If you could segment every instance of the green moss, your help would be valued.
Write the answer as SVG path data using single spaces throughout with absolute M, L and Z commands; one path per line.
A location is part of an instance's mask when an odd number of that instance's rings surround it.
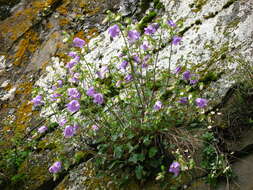
M 229 7 L 235 2 L 238 0 L 229 0 L 223 7 L 223 9 L 225 9 Z
M 197 12 L 201 11 L 202 7 L 207 3 L 207 0 L 195 0 L 194 3 L 189 5 L 190 8 L 192 8 L 192 12 Z

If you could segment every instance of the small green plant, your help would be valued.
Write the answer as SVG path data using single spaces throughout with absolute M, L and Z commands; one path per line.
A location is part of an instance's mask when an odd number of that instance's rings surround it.
M 206 178 L 208 183 L 214 186 L 217 184 L 217 180 L 221 177 L 225 177 L 224 176 L 228 178 L 232 177 L 232 171 L 230 167 L 229 163 L 225 155 L 221 152 L 219 150 L 217 147 L 217 141 L 214 136 L 215 135 L 211 132 L 207 132 L 203 134 L 202 138 L 204 142 L 204 147 L 202 153 L 202 160 L 201 165 L 207 172 L 207 178 Z

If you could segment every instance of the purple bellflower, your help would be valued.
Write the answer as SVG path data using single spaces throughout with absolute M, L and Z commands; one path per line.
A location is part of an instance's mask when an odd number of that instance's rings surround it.
M 80 109 L 80 105 L 78 101 L 77 100 L 73 100 L 67 104 L 67 109 L 71 112 L 75 112 L 79 110 Z
M 42 101 L 42 97 L 43 96 L 39 95 L 37 96 L 30 101 L 34 104 L 34 106 L 42 105 L 40 104 L 44 103 Z
M 67 125 L 69 126 L 66 126 L 63 133 L 65 138 L 69 138 L 73 136 L 75 132 L 75 128 L 73 126 Z
M 140 33 L 136 30 L 131 30 L 129 31 L 128 32 L 128 39 L 130 43 L 134 43 L 136 41 L 140 38 Z
M 187 104 L 188 102 L 188 97 L 181 97 L 179 101 L 178 102 L 182 104 Z
M 76 47 L 82 48 L 85 44 L 85 41 L 77 37 L 75 37 L 73 41 L 73 45 Z
M 172 44 L 175 45 L 177 45 L 181 42 L 182 38 L 177 36 L 174 36 L 172 40 Z
M 104 79 L 106 75 L 106 73 L 110 72 L 109 71 L 108 66 L 102 66 L 100 71 L 97 72 L 97 74 L 100 79 Z
M 86 92 L 87 95 L 91 97 L 95 97 L 93 96 L 97 93 L 96 92 L 94 87 L 90 87 Z
M 40 126 L 42 127 L 38 128 L 38 132 L 41 134 L 48 130 L 49 129 L 45 126 Z
M 80 99 L 81 95 L 81 93 L 75 88 L 69 88 L 68 91 L 68 95 L 69 95 L 71 99 Z
M 195 101 L 198 107 L 203 108 L 207 106 L 208 101 L 206 99 L 202 98 L 197 98 Z
M 154 34 L 157 30 L 159 26 L 157 23 L 152 23 L 154 24 L 151 24 L 143 30 L 146 31 L 144 33 L 148 35 L 150 35 Z
M 168 19 L 167 24 L 172 27 L 176 27 L 176 25 L 173 20 L 169 20 Z
M 163 105 L 161 101 L 158 101 L 154 104 L 153 109 L 156 111 L 160 110 L 163 106 Z
M 93 101 L 94 103 L 99 104 L 100 104 L 100 105 L 104 103 L 104 99 L 102 94 L 101 93 L 97 93 L 92 97 L 94 98 Z
M 133 80 L 133 78 L 131 74 L 127 74 L 124 79 L 125 79 L 126 82 L 129 82 Z
M 49 172 L 54 174 L 59 172 L 60 171 L 62 166 L 61 164 L 62 163 L 58 161 L 56 162 L 49 168 Z
M 188 70 L 184 72 L 183 75 L 183 79 L 188 81 L 189 79 L 190 81 L 191 75 L 190 70 L 189 72 Z
M 178 162 L 174 161 L 173 162 L 170 166 L 169 171 L 169 172 L 174 173 L 174 176 L 177 177 L 179 175 L 180 171 L 180 164 Z
M 114 38 L 118 36 L 120 32 L 120 29 L 118 25 L 116 24 L 112 26 L 111 26 L 108 31 L 109 34 L 111 38 Z

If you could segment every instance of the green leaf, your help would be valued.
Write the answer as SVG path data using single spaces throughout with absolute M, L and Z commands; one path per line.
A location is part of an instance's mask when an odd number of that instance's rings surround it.
M 149 158 L 150 158 L 154 157 L 158 151 L 156 147 L 151 147 L 149 150 L 149 154 L 148 152 Z
M 143 167 L 139 165 L 139 166 L 136 167 L 135 172 L 137 179 L 141 180 L 140 179 L 142 178 L 143 174 Z
M 123 154 L 124 151 L 122 146 L 118 146 L 114 148 L 114 154 L 115 158 L 121 158 Z

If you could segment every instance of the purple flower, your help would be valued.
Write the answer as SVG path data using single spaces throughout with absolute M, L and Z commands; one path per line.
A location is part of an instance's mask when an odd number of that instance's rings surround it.
M 57 123 L 61 126 L 64 126 L 67 122 L 68 121 L 64 118 L 61 118 L 59 122 Z
M 148 41 L 147 43 L 146 41 L 141 45 L 141 49 L 144 49 L 142 50 L 147 51 L 149 47 Z
M 128 31 L 128 39 L 130 43 L 133 43 L 140 38 L 140 33 L 136 30 L 132 30 Z
M 91 97 L 95 97 L 93 96 L 97 93 L 96 92 L 94 87 L 90 87 L 86 92 L 87 95 Z
M 153 109 L 156 111 L 160 110 L 163 106 L 163 105 L 161 101 L 158 101 L 154 104 Z
M 69 138 L 73 136 L 75 132 L 75 128 L 73 126 L 67 125 L 69 126 L 66 126 L 63 133 L 65 138 Z
M 58 173 L 61 169 L 62 165 L 61 167 L 61 162 L 58 161 L 56 162 L 49 168 L 49 172 L 55 174 L 53 173 Z
M 125 56 L 125 52 L 124 54 L 123 52 L 119 54 L 118 57 L 120 58 L 124 56 Z
M 148 35 L 150 35 L 154 34 L 157 30 L 159 26 L 157 23 L 153 23 L 155 24 L 151 24 L 143 30 L 145 30 L 145 32 L 144 33 Z
M 85 42 L 85 41 L 77 37 L 75 37 L 73 41 L 74 46 L 77 47 L 82 48 L 84 46 Z
M 181 70 L 182 68 L 183 67 L 180 66 L 176 67 L 176 68 L 174 72 L 174 74 L 178 74 Z
M 52 101 L 56 101 L 59 96 L 60 98 L 61 94 L 57 93 L 53 93 L 55 94 L 50 95 L 50 97 Z
M 80 105 L 78 101 L 77 100 L 73 100 L 67 104 L 67 109 L 71 112 L 75 112 L 79 110 L 80 109 Z
M 147 62 L 151 57 L 150 53 L 149 55 L 148 53 L 144 58 L 144 62 Z
M 140 63 L 141 61 L 140 57 L 138 55 L 134 55 L 133 58 L 133 59 L 136 63 Z
M 69 88 L 68 90 L 68 94 L 72 100 L 73 99 L 76 98 L 76 99 L 80 99 L 81 95 L 81 93 L 75 88 Z
M 66 64 L 66 68 L 70 69 L 75 65 L 78 63 L 74 60 L 72 60 Z
M 63 85 L 63 81 L 62 80 L 58 80 L 57 83 L 57 84 L 60 89 Z
M 35 105 L 33 106 L 37 106 L 43 103 L 42 101 L 42 97 L 43 96 L 39 95 L 37 96 L 30 101 Z
M 93 98 L 94 98 L 93 102 L 101 105 L 102 104 L 104 103 L 104 99 L 102 94 L 100 93 L 98 93 L 94 95 Z
M 126 82 L 129 82 L 133 80 L 133 78 L 131 74 L 127 74 L 129 75 L 126 75 L 124 79 L 125 79 Z
M 75 58 L 77 55 L 77 53 L 72 51 L 68 53 L 68 57 L 69 56 L 73 58 Z
M 75 124 L 73 125 L 74 131 L 75 134 L 79 128 L 79 125 Z
M 184 72 L 183 75 L 183 79 L 186 80 L 190 80 L 191 76 L 190 70 L 189 72 L 188 70 Z
M 187 104 L 188 102 L 188 97 L 183 97 L 179 99 L 181 100 L 177 101 L 182 104 Z
M 108 66 L 102 66 L 100 71 L 97 72 L 97 74 L 100 79 L 104 79 L 107 72 L 108 74 L 109 71 Z
M 92 125 L 92 127 L 91 127 L 93 131 L 96 131 L 100 128 L 96 125 Z
M 118 80 L 115 86 L 117 87 L 121 87 L 120 86 L 122 82 L 120 79 L 119 82 Z
M 169 171 L 169 172 L 174 173 L 174 176 L 177 177 L 179 175 L 180 171 L 180 164 L 178 162 L 174 161 L 173 162 L 170 166 Z
M 192 79 L 194 80 L 190 80 L 190 84 L 193 85 L 197 83 L 198 81 L 198 79 Z
M 76 56 L 73 60 L 77 62 L 81 61 L 80 60 L 80 56 Z
M 142 64 L 142 68 L 144 68 L 144 69 L 148 67 L 148 64 L 144 63 Z
M 80 73 L 74 73 L 73 77 L 71 78 L 71 82 L 74 82 L 75 83 L 79 81 Z
M 195 101 L 198 107 L 203 108 L 207 106 L 208 101 L 206 99 L 202 98 L 197 98 Z
M 125 70 L 128 65 L 128 62 L 125 60 L 120 64 L 119 69 Z
M 172 21 L 174 20 L 169 20 L 168 19 L 167 24 L 172 27 L 176 27 L 176 24 Z
M 118 36 L 120 32 L 120 29 L 118 25 L 117 24 L 113 25 L 113 26 L 109 28 L 108 32 L 111 38 L 114 38 Z
M 45 126 L 40 126 L 42 127 L 38 128 L 38 132 L 41 133 L 43 133 L 49 129 Z
M 175 45 L 177 45 L 181 42 L 182 38 L 177 36 L 174 36 L 172 40 L 172 44 Z
M 53 85 L 52 88 L 52 89 L 54 92 L 57 88 L 57 86 Z

